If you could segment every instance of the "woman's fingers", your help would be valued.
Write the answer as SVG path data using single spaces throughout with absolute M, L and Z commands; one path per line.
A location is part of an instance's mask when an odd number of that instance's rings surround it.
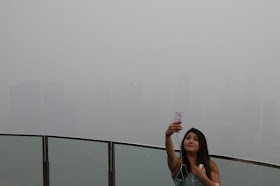
M 171 124 L 179 125 L 182 123 L 180 122 L 174 122 Z
M 169 127 L 173 130 L 182 130 L 182 127 L 183 126 L 179 125 L 175 124 L 177 125 L 172 125 Z
M 171 135 L 175 132 L 178 132 L 183 129 L 181 125 L 181 122 L 174 122 L 170 124 L 166 133 L 169 135 Z
M 174 123 L 178 124 L 181 124 L 183 122 L 179 121 Z
M 175 127 L 170 130 L 173 132 L 178 132 L 183 129 L 180 127 Z

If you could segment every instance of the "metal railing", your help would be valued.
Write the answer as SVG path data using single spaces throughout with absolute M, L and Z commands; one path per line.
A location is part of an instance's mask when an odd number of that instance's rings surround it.
M 74 138 L 68 137 L 54 136 L 32 135 L 26 135 L 6 134 L 0 134 L 0 136 L 7 136 L 28 137 L 37 137 L 41 138 L 42 142 L 42 165 L 43 169 L 42 174 L 43 172 L 43 178 L 42 183 L 43 181 L 43 186 L 49 186 L 50 184 L 50 178 L 49 157 L 49 138 L 64 139 L 69 139 L 74 140 L 85 141 L 98 142 L 107 143 L 108 147 L 108 185 L 111 186 L 116 186 L 115 161 L 115 146 L 117 145 L 121 145 L 134 147 L 138 147 L 147 149 L 147 148 L 151 149 L 164 150 L 166 149 L 162 147 L 158 147 L 136 144 L 125 143 L 99 140 L 90 139 Z M 226 160 L 254 165 L 263 166 L 269 168 L 273 168 L 279 170 L 279 176 L 280 174 L 280 166 L 261 162 L 252 161 L 230 157 L 221 156 L 217 155 L 209 155 L 213 158 L 224 160 Z

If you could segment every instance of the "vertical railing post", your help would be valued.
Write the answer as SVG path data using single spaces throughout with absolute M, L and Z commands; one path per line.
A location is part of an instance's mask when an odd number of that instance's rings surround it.
M 108 144 L 109 160 L 109 169 L 108 176 L 109 182 L 109 186 L 115 186 L 115 166 L 114 157 L 115 159 L 114 154 L 114 146 L 113 142 L 109 142 Z
M 42 138 L 43 148 L 43 186 L 49 186 L 49 167 L 48 152 L 48 138 L 47 136 L 43 136 Z

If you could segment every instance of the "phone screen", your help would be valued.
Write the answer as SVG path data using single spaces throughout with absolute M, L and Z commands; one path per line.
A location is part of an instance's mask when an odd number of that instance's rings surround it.
M 175 112 L 174 122 L 182 122 L 182 120 L 183 112 Z

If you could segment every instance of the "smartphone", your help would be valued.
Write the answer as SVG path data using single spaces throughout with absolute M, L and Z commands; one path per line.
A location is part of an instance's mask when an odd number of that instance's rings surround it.
M 175 112 L 174 122 L 182 122 L 183 112 Z

